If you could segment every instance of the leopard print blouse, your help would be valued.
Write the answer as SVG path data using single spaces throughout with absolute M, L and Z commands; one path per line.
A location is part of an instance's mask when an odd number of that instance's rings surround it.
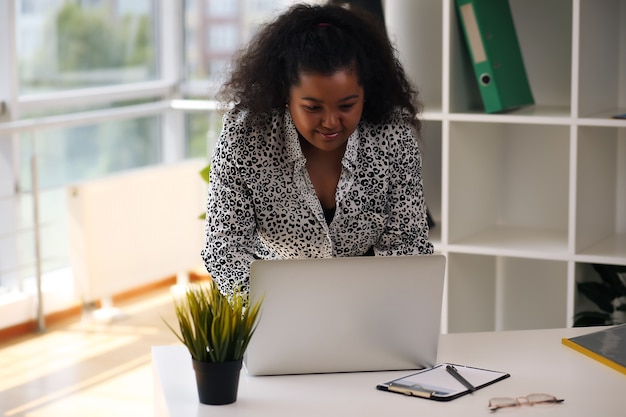
M 238 287 L 247 293 L 250 263 L 255 259 L 360 256 L 372 250 L 377 257 L 433 253 L 433 246 L 428 240 L 428 229 L 421 174 L 421 153 L 412 127 L 398 110 L 388 123 L 376 125 L 363 121 L 349 138 L 342 162 L 342 171 L 336 193 L 336 209 L 332 221 L 328 224 L 305 167 L 305 158 L 301 151 L 297 131 L 288 111 L 274 114 L 265 130 L 252 123 L 247 111 L 233 110 L 224 115 L 222 131 L 213 156 L 208 194 L 205 248 L 200 252 L 207 270 L 224 294 Z

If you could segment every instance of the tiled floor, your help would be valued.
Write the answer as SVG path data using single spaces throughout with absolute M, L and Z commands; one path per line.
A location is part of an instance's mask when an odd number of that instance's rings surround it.
M 176 339 L 163 323 L 162 317 L 174 325 L 172 297 L 168 289 L 161 289 L 117 306 L 123 315 L 110 322 L 95 319 L 91 316 L 48 328 L 45 333 L 31 335 L 0 342 L 0 417 L 68 417 L 131 416 L 140 417 L 153 415 L 153 389 L 150 346 L 178 343 Z

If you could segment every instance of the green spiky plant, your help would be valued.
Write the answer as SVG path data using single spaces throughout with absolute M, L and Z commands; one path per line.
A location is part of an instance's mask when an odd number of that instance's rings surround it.
M 176 331 L 169 323 L 165 322 L 167 326 L 188 349 L 193 359 L 202 362 L 227 362 L 243 359 L 245 351 L 258 323 L 262 298 L 249 307 L 246 296 L 238 290 L 230 297 L 223 295 L 219 290 L 216 285 L 210 282 L 189 285 L 182 297 L 174 300 L 176 317 L 178 322 L 180 332 Z

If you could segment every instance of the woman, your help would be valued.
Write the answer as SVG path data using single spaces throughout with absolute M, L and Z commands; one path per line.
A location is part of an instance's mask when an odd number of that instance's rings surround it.
M 229 78 L 221 90 L 222 99 L 235 107 L 224 116 L 222 132 L 213 157 L 207 207 L 206 242 L 202 255 L 209 273 L 225 294 L 238 287 L 247 292 L 250 264 L 255 259 L 376 255 L 389 256 L 433 253 L 433 246 L 428 240 L 428 229 L 421 174 L 421 155 L 418 145 L 419 129 L 417 94 L 408 81 L 383 28 L 375 20 L 356 11 L 332 5 L 318 6 L 296 5 L 267 25 L 236 58 Z

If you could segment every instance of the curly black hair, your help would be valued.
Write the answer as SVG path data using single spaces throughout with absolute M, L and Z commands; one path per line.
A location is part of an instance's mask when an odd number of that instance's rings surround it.
M 299 84 L 301 72 L 311 72 L 331 75 L 340 70 L 354 69 L 364 90 L 365 101 L 362 119 L 376 123 L 386 121 L 395 108 L 401 108 L 419 132 L 421 125 L 417 116 L 422 109 L 417 97 L 417 91 L 408 79 L 384 28 L 374 16 L 362 10 L 354 8 L 348 9 L 339 5 L 329 3 L 325 5 L 310 5 L 300 4 L 293 6 L 274 20 L 264 25 L 246 47 L 238 52 L 232 64 L 231 71 L 219 94 L 221 100 L 265 119 L 274 111 L 284 112 L 291 87 Z

